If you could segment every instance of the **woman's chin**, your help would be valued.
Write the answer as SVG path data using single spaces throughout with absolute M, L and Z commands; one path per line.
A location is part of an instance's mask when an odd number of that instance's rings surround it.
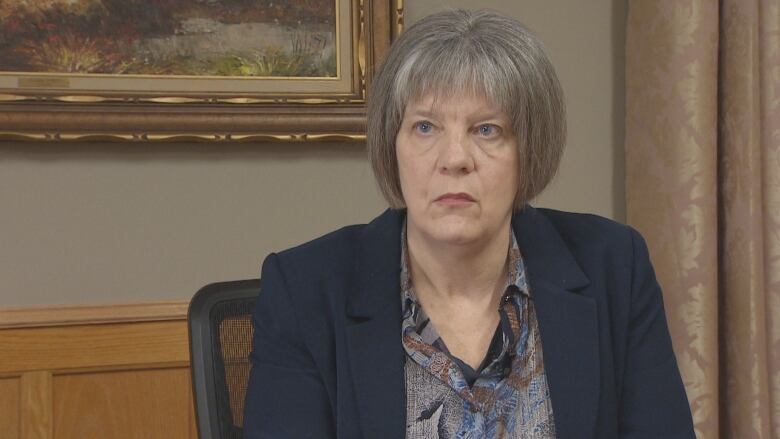
M 444 213 L 438 212 L 423 218 L 415 218 L 411 215 L 407 224 L 407 228 L 417 228 L 419 232 L 433 243 L 444 245 L 467 245 L 477 243 L 481 241 L 489 241 L 494 237 L 492 233 L 502 233 L 492 228 L 502 228 L 493 221 L 488 221 L 478 212 L 457 210 Z
M 430 238 L 435 242 L 447 245 L 466 245 L 479 240 L 484 237 L 485 232 L 475 224 L 470 224 L 466 221 L 442 221 L 437 224 L 433 225 L 429 231 Z

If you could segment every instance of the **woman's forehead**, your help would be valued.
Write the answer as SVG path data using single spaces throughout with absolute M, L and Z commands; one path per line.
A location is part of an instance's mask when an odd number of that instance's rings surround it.
M 457 91 L 446 93 L 429 93 L 416 99 L 410 100 L 405 109 L 405 115 L 418 114 L 432 116 L 439 116 L 452 115 L 453 113 L 474 114 L 488 114 L 506 118 L 507 116 L 503 108 L 497 103 L 483 94 L 472 93 L 468 92 Z

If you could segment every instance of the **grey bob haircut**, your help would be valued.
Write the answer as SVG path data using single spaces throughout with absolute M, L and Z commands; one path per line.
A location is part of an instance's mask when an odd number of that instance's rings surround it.
M 565 107 L 561 87 L 551 62 L 547 57 L 539 40 L 519 22 L 490 11 L 451 10 L 427 16 L 406 29 L 392 45 L 372 84 L 367 113 L 367 148 L 370 162 L 380 189 L 391 208 L 399 209 L 405 207 L 401 190 L 395 144 L 406 106 L 429 95 L 437 99 L 460 95 L 483 96 L 501 108 L 508 117 L 518 141 L 520 185 L 515 206 L 519 208 L 543 191 L 557 172 L 566 139 Z

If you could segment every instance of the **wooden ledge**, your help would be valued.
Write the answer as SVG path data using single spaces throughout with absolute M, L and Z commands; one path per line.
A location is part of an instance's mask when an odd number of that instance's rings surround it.
M 0 309 L 0 329 L 64 326 L 114 323 L 160 321 L 186 320 L 189 301 L 168 301 L 162 302 L 72 306 L 21 308 L 15 309 Z

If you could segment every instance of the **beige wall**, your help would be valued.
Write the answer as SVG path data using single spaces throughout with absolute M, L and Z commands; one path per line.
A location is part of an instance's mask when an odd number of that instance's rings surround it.
M 257 277 L 260 263 L 266 254 L 312 238 L 344 224 L 368 221 L 384 208 L 369 172 L 361 144 L 264 144 L 242 145 L 172 144 L 54 144 L 0 143 L 0 308 L 38 305 L 130 302 L 189 298 L 198 287 L 213 281 Z M 519 19 L 540 34 L 557 69 L 566 93 L 569 112 L 569 142 L 559 178 L 536 204 L 624 219 L 622 150 L 624 5 L 618 0 L 491 0 L 478 3 Z M 477 2 L 461 0 L 438 1 L 406 0 L 408 23 L 441 8 L 474 6 Z

